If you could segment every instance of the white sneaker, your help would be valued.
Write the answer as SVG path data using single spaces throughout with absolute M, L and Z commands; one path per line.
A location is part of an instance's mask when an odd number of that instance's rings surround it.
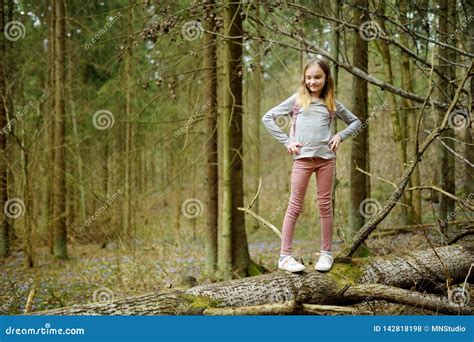
M 330 255 L 326 253 L 321 253 L 320 257 L 317 263 L 316 262 L 315 269 L 318 271 L 327 271 L 331 269 L 333 264 L 333 257 Z
M 283 260 L 279 260 L 278 265 L 279 270 L 283 270 L 291 272 L 300 272 L 304 270 L 305 266 L 302 264 L 298 262 L 290 255 L 286 256 Z

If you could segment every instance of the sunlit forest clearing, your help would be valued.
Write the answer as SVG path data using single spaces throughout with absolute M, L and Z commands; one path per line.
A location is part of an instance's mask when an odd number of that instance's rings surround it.
M 472 141 L 474 4 L 457 0 L 317 1 L 152 1 L 0 0 L 2 37 L 0 45 L 0 193 L 3 209 L 0 230 L 0 314 L 50 313 L 55 314 L 324 314 L 404 315 L 409 314 L 472 314 L 474 177 Z M 322 249 L 316 178 L 312 175 L 295 231 L 292 253 L 307 269 L 300 274 L 278 270 L 282 226 L 290 201 L 293 159 L 262 125 L 262 117 L 298 91 L 307 61 L 322 58 L 330 65 L 337 98 L 363 125 L 338 147 L 332 194 L 332 243 L 333 267 L 327 274 L 313 270 Z M 292 113 L 274 119 L 283 132 L 291 137 Z M 348 126 L 338 117 L 331 128 L 334 136 Z M 174 305 L 173 310 L 163 304 L 162 297 Z

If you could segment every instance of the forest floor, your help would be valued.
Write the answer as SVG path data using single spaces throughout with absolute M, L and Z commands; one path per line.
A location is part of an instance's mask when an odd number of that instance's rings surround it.
M 68 261 L 55 260 L 49 253 L 46 247 L 36 248 L 36 266 L 31 269 L 25 269 L 23 251 L 16 251 L 0 265 L 0 314 L 21 314 L 33 287 L 36 291 L 31 307 L 31 311 L 50 309 L 76 304 L 101 303 L 120 298 L 152 292 L 179 286 L 186 276 L 194 276 L 200 285 L 211 281 L 204 275 L 205 264 L 204 244 L 191 240 L 175 244 L 165 242 L 157 246 L 138 246 L 135 252 L 119 249 L 112 245 L 101 249 L 97 244 L 79 245 L 70 244 Z M 417 232 L 383 236 L 378 232 L 367 244 L 373 255 L 384 255 L 392 253 L 401 253 L 429 247 L 423 232 L 419 229 Z M 262 265 L 270 271 L 275 271 L 279 248 L 279 240 L 260 229 L 249 237 L 249 249 L 253 260 Z M 294 241 L 293 254 L 304 262 L 309 271 L 313 271 L 313 266 L 317 258 L 316 248 L 313 241 L 298 239 L 298 235 Z M 394 305 L 382 302 L 360 304 L 362 309 L 371 311 L 375 314 L 408 314 L 427 313 L 420 310 L 398 305 Z M 336 240 L 334 246 L 335 253 L 343 246 Z

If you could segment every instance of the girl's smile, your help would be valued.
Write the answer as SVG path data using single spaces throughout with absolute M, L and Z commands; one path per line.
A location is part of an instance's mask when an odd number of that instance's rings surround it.
M 319 97 L 325 85 L 326 76 L 324 72 L 321 67 L 317 64 L 316 64 L 309 67 L 306 72 L 305 77 L 305 81 L 306 85 L 312 94 Z

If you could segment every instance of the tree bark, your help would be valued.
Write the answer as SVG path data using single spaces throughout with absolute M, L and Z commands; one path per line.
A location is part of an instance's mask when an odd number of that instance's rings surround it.
M 402 107 L 402 111 L 404 126 L 406 155 L 411 155 L 415 154 L 416 144 L 416 119 L 415 110 L 411 109 L 413 106 L 411 100 L 404 98 L 401 99 Z M 421 192 L 412 192 L 405 195 L 409 206 L 407 212 L 407 219 L 406 224 L 409 225 L 417 223 L 421 223 Z M 401 81 L 404 89 L 410 92 L 413 92 L 412 74 L 411 67 L 410 58 L 406 53 L 402 52 L 401 61 Z M 409 4 L 407 0 L 402 0 L 400 3 L 400 12 L 401 22 L 404 26 L 408 26 L 409 24 L 408 20 Z M 420 186 L 420 174 L 419 167 L 416 165 L 409 182 L 409 186 Z M 403 45 L 407 47 L 409 46 L 408 36 L 404 34 L 400 36 L 400 40 Z M 406 162 L 400 165 L 405 165 Z
M 125 171 L 124 169 L 125 177 L 124 181 L 125 193 L 125 198 L 123 202 L 124 211 L 124 230 L 123 235 L 125 244 L 128 248 L 133 249 L 135 241 L 133 220 L 134 212 L 132 205 L 132 199 L 134 192 L 134 188 L 132 162 L 133 137 L 132 130 L 132 110 L 131 105 L 132 97 L 131 92 L 133 85 L 131 78 L 132 48 L 132 40 L 133 30 L 132 26 L 133 22 L 133 4 L 127 10 L 128 14 L 127 25 L 126 51 L 124 61 L 124 66 L 125 106 L 125 117 L 126 117 L 124 134 L 125 150 Z
M 205 100 L 208 105 L 206 124 L 206 134 L 209 138 L 206 141 L 207 168 L 206 171 L 206 193 L 207 199 L 206 222 L 206 270 L 207 274 L 212 274 L 217 271 L 218 245 L 218 145 L 217 100 L 217 40 L 215 34 L 216 29 L 215 20 L 217 13 L 214 0 L 209 0 L 206 4 L 206 31 L 212 33 L 205 33 L 205 45 L 206 47 L 204 59 L 205 77 L 207 83 L 205 87 Z
M 54 204 L 54 194 L 53 189 L 55 148 L 54 141 L 54 133 L 55 121 L 54 117 L 55 103 L 55 66 L 54 62 L 55 58 L 55 46 L 56 42 L 55 37 L 56 28 L 55 19 L 56 14 L 54 8 L 55 6 L 53 1 L 49 0 L 47 4 L 52 8 L 47 13 L 48 27 L 49 25 L 48 36 L 48 62 L 49 67 L 48 74 L 48 87 L 49 95 L 47 101 L 47 106 L 49 113 L 46 120 L 47 143 L 49 147 L 47 152 L 48 164 L 47 182 L 47 186 L 45 190 L 47 194 L 46 203 L 47 217 L 48 245 L 49 253 L 54 256 L 54 214 L 53 210 Z
M 65 105 L 64 101 L 65 77 L 65 8 L 63 0 L 54 1 L 54 11 L 55 41 L 54 45 L 55 49 L 54 54 L 54 78 L 55 82 L 54 95 L 54 113 L 53 117 L 54 125 L 54 131 L 53 136 L 55 149 L 53 163 L 53 198 L 54 242 L 54 254 L 57 259 L 68 259 L 67 245 L 66 206 L 65 167 Z
M 453 283 L 464 282 L 474 259 L 474 243 L 462 244 L 420 251 L 404 255 L 391 255 L 371 258 L 353 259 L 351 263 L 335 263 L 332 270 L 326 274 L 313 271 L 296 274 L 280 272 L 210 284 L 201 285 L 187 289 L 178 289 L 162 293 L 155 293 L 117 300 L 111 303 L 83 305 L 40 312 L 33 314 L 62 315 L 138 315 L 201 314 L 210 308 L 232 308 L 294 302 L 301 304 L 336 305 L 348 305 L 377 299 L 417 306 L 444 313 L 456 313 L 467 314 L 473 312 L 473 308 L 450 303 L 445 296 L 427 294 L 407 289 L 420 288 L 420 284 L 433 283 L 445 283 L 447 279 L 452 279 Z
M 223 238 L 222 259 L 220 263 L 224 279 L 249 275 L 252 264 L 249 253 L 246 234 L 244 213 L 237 209 L 243 206 L 243 174 L 242 113 L 242 88 L 243 66 L 242 58 L 243 50 L 242 8 L 240 3 L 226 2 L 227 18 L 226 35 L 230 37 L 227 42 L 226 82 L 225 103 L 223 126 L 224 135 L 223 144 L 224 199 L 223 204 Z
M 439 176 L 439 184 L 442 189 L 450 193 L 455 194 L 455 167 L 453 154 L 449 151 L 441 144 L 439 144 L 440 171 Z M 440 42 L 449 43 L 450 35 L 452 32 L 452 25 L 449 21 L 453 19 L 452 14 L 455 10 L 452 0 L 441 0 L 439 11 L 440 16 L 439 23 Z M 439 68 L 444 74 L 453 76 L 455 70 L 450 66 L 449 62 L 455 62 L 455 57 L 451 50 L 445 49 L 439 49 Z M 449 214 L 454 212 L 454 200 L 445 196 L 440 196 L 440 206 L 439 215 L 443 223 L 442 228 L 443 232 L 447 233 L 447 218 Z M 439 99 L 448 99 L 452 98 L 453 88 L 448 82 L 440 78 L 439 81 Z M 443 141 L 450 149 L 454 150 L 453 131 L 451 128 L 442 133 L 439 137 L 448 138 Z M 444 113 L 438 110 L 438 121 L 442 120 Z
M 466 120 L 465 135 L 465 158 L 471 162 L 474 162 L 474 148 L 472 148 L 473 141 L 474 143 L 472 132 L 473 123 Z M 467 196 L 474 192 L 474 168 L 466 163 L 464 165 L 465 168 L 464 173 L 465 174 L 464 191 L 465 195 Z M 470 52 L 474 54 L 474 39 L 471 38 L 474 37 L 474 25 L 470 24 L 466 35 L 464 35 L 466 42 L 469 42 L 467 47 Z M 471 102 L 468 106 L 470 114 L 474 112 L 474 78 L 471 78 L 470 82 L 470 86 Z M 465 2 L 466 10 L 466 14 L 467 18 L 474 17 L 474 2 Z
M 0 39 L 0 129 L 3 131 L 7 124 L 7 116 L 6 103 L 7 97 L 5 68 L 6 44 L 5 39 Z M 5 157 L 7 154 L 7 141 L 5 132 L 0 132 L 0 200 L 2 207 L 8 201 L 7 164 Z M 0 259 L 9 256 L 10 252 L 10 223 L 8 218 L 6 215 L 2 215 L 2 220 L 0 223 Z M 4 4 L 3 0 L 0 0 L 0 31 L 3 32 L 4 28 Z
M 356 170 L 357 166 L 369 172 L 370 168 L 368 148 L 369 148 L 368 142 L 369 136 L 368 129 L 360 131 L 353 139 L 351 147 L 350 180 L 349 231 L 349 238 L 352 239 L 359 229 L 364 225 L 365 219 L 361 212 L 360 207 L 364 200 L 370 196 L 370 180 L 368 176 Z M 367 80 L 355 76 L 353 79 L 353 89 L 352 110 L 365 126 L 368 116 Z M 353 62 L 354 66 L 365 72 L 368 72 L 368 41 L 364 39 L 357 32 L 354 33 Z M 368 14 L 368 4 L 367 0 L 358 0 L 355 4 L 363 9 L 355 8 L 354 13 L 355 24 L 360 25 L 369 19 Z
M 253 65 L 254 66 L 253 73 L 248 75 L 254 79 L 254 90 L 252 95 L 246 97 L 251 101 L 252 109 L 249 113 L 251 124 L 251 132 L 254 132 L 253 139 L 252 149 L 254 153 L 252 158 L 253 170 L 253 180 L 252 189 L 255 194 L 258 190 L 261 171 L 261 141 L 260 137 L 261 117 L 261 106 L 263 95 L 264 87 L 263 76 L 263 54 L 262 43 L 260 39 L 255 40 L 255 55 Z M 253 204 L 254 211 L 259 215 L 259 199 L 257 198 Z M 255 14 L 257 18 L 260 18 L 261 6 L 257 2 Z M 256 231 L 259 227 L 258 221 L 253 221 L 253 231 Z M 256 34 L 258 38 L 261 34 L 261 31 L 259 25 L 256 28 Z M 248 83 L 250 88 L 251 86 L 250 81 Z

